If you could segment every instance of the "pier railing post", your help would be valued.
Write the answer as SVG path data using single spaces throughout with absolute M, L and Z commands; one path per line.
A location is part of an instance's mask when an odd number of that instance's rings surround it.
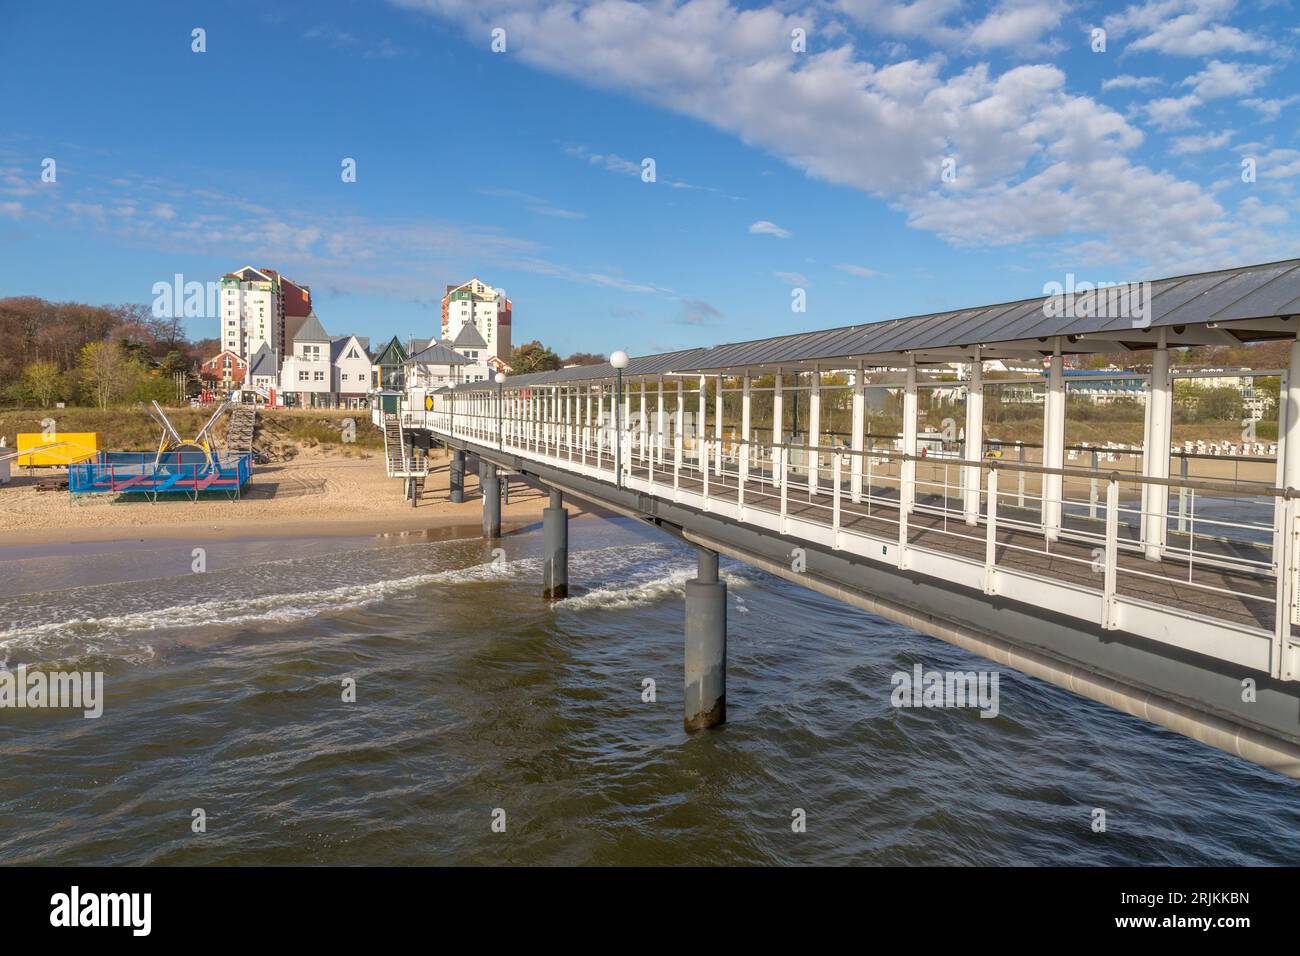
M 788 484 L 787 461 L 787 449 L 783 446 L 777 450 L 779 461 L 778 471 L 780 476 L 780 518 L 779 527 L 782 534 L 787 533 L 788 527 Z
M 739 455 L 740 461 L 738 477 L 738 512 L 740 520 L 745 520 L 745 488 L 749 463 L 749 445 L 746 443 L 739 446 Z
M 901 570 L 907 568 L 906 555 L 908 540 L 908 517 L 910 505 L 904 506 L 900 505 L 899 512 L 898 545 L 899 551 L 897 565 Z
M 840 535 L 841 513 L 842 457 L 841 453 L 835 453 L 832 457 L 834 474 L 833 479 L 832 532 L 832 549 L 840 549 Z
M 677 496 L 680 488 L 680 473 L 683 451 L 683 438 L 680 426 L 681 415 L 679 410 L 678 416 L 679 424 L 674 437 L 673 481 L 674 500 L 680 500 Z
M 1282 499 L 1280 508 L 1282 523 L 1275 536 L 1277 555 L 1278 574 L 1275 610 L 1276 614 L 1273 645 L 1270 657 L 1270 675 L 1276 679 L 1291 680 L 1295 678 L 1289 661 L 1283 659 L 1291 642 L 1292 619 L 1296 603 L 1300 598 L 1296 593 L 1296 565 L 1300 557 L 1296 552 L 1297 545 L 1296 524 L 1296 499 L 1288 494 Z
M 685 726 L 688 731 L 703 729 L 723 723 L 726 718 L 726 586 L 719 576 L 719 555 L 705 548 L 697 548 L 698 569 L 696 578 L 685 583 Z
M 1106 532 L 1104 552 L 1103 583 L 1103 613 L 1102 626 L 1107 629 L 1114 629 L 1118 627 L 1116 599 L 1118 560 L 1119 481 L 1113 475 L 1107 483 L 1107 495 Z
M 986 512 L 986 537 L 984 591 L 987 595 L 996 593 L 995 569 L 996 561 L 998 494 L 998 472 L 996 468 L 990 468 L 987 483 Z
M 701 442 L 704 465 L 702 476 L 703 510 L 709 511 L 709 492 L 710 476 L 708 442 Z

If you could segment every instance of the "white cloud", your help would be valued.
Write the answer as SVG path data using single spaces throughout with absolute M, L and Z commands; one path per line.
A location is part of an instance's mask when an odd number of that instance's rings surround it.
M 1154 100 L 1146 104 L 1145 112 L 1156 127 L 1162 131 L 1181 129 L 1197 125 L 1190 115 L 1191 111 L 1202 104 L 1201 100 L 1192 93 L 1182 97 L 1167 97 Z
M 1300 150 L 1290 149 L 1275 149 L 1258 158 L 1258 176 L 1260 180 L 1282 180 L 1300 177 Z
M 1021 48 L 1038 44 L 1044 35 L 1059 26 L 1065 4 L 1051 0 L 1003 0 L 985 19 L 975 24 L 968 34 L 968 44 L 976 49 L 987 50 L 1003 48 Z
M 1164 81 L 1157 77 L 1149 76 L 1120 75 L 1103 81 L 1101 87 L 1103 93 L 1115 89 L 1135 89 L 1141 91 L 1157 85 L 1161 85 Z
M 769 235 L 784 239 L 791 237 L 791 232 L 767 220 L 761 220 L 753 223 L 748 227 L 748 231 L 752 234 L 761 235 Z
M 559 206 L 546 199 L 516 190 L 496 188 L 481 188 L 475 191 L 482 195 L 521 202 L 531 213 L 550 217 L 571 220 L 577 220 L 586 218 L 585 214 L 577 211 L 567 209 Z
M 161 180 L 129 179 L 110 183 L 85 175 L 72 184 L 37 192 L 30 217 L 66 229 L 98 229 L 119 240 L 179 255 L 205 255 L 245 262 L 273 262 L 300 281 L 312 284 L 327 282 L 348 292 L 423 301 L 451 274 L 464 274 L 485 264 L 581 284 L 607 287 L 627 292 L 677 298 L 675 291 L 654 283 L 561 263 L 548 258 L 542 245 L 493 226 L 465 222 L 349 215 L 340 208 L 276 209 L 277 198 L 269 191 L 266 205 L 210 188 L 189 188 Z M 183 195 L 184 202 L 174 206 L 163 199 Z
M 1266 65 L 1253 65 L 1212 60 L 1204 70 L 1185 79 L 1181 85 L 1192 87 L 1195 94 L 1203 100 L 1208 100 L 1233 96 L 1244 96 L 1251 93 L 1265 82 L 1273 67 Z
M 874 33 L 892 36 L 919 37 L 939 46 L 979 50 L 1008 50 L 1014 52 L 1033 52 L 1043 47 L 1046 35 L 1059 26 L 1065 7 L 1063 0 L 999 0 L 981 20 L 956 19 L 966 5 L 960 0 L 914 0 L 907 2 L 892 0 L 836 0 L 835 7 L 845 13 L 860 27 Z
M 1203 135 L 1182 137 L 1175 139 L 1171 148 L 1172 155 L 1180 155 L 1199 153 L 1224 148 L 1230 142 L 1236 131 L 1232 130 L 1225 130 L 1215 134 L 1208 133 Z
M 400 56 L 403 51 L 390 39 L 386 37 L 376 39 L 360 38 L 350 32 L 327 25 L 318 25 L 307 30 L 301 35 L 304 40 L 323 42 L 335 49 L 361 53 L 367 59 L 386 59 Z
M 786 283 L 795 286 L 807 287 L 811 285 L 810 280 L 799 272 L 777 271 L 772 274 L 777 278 Z
M 837 264 L 835 268 L 846 273 L 862 278 L 873 278 L 881 275 L 876 271 L 864 266 L 852 264 Z
M 0 215 L 5 215 L 14 218 L 19 218 L 22 214 L 23 210 L 23 206 L 21 202 L 13 201 L 7 201 L 5 202 L 0 202 Z
M 586 161 L 592 165 L 601 167 L 609 171 L 641 178 L 646 168 L 643 164 L 645 160 L 639 163 L 614 154 L 595 153 L 582 144 L 565 146 L 564 150 L 566 154 Z M 670 176 L 662 175 L 655 163 L 655 182 L 676 189 L 694 190 L 712 193 L 722 192 L 712 187 L 696 185 Z M 734 199 L 738 197 L 726 197 Z
M 1224 23 L 1235 12 L 1236 0 L 1145 0 L 1127 7 L 1123 12 L 1105 18 L 1104 25 L 1109 34 L 1122 37 L 1136 34 L 1136 39 L 1127 46 L 1129 50 L 1158 52 L 1175 55 L 1202 56 L 1223 53 L 1265 52 L 1273 47 L 1268 40 Z
M 1246 99 L 1242 101 L 1244 105 L 1260 113 L 1265 120 L 1276 120 L 1280 115 L 1283 109 L 1300 101 L 1300 95 L 1293 95 L 1285 98 L 1256 98 Z
M 825 7 L 811 6 L 796 16 L 782 8 L 742 9 L 731 0 L 664 0 L 646 5 L 606 0 L 575 0 L 550 4 L 495 0 L 391 0 L 456 21 L 474 38 L 499 25 L 510 35 L 512 54 L 531 66 L 597 87 L 622 91 L 656 106 L 711 124 L 825 182 L 860 190 L 896 205 L 911 225 L 960 244 L 1031 244 L 1040 252 L 1056 241 L 1070 254 L 1136 258 L 1160 268 L 1198 264 L 1225 254 L 1242 235 L 1215 197 L 1197 184 L 1148 167 L 1132 155 L 1145 139 L 1141 130 L 1103 102 L 1070 92 L 1064 70 L 1052 64 L 1027 64 L 1000 71 L 985 62 L 956 69 L 941 55 L 880 65 L 861 55 L 847 33 L 836 37 Z M 924 0 L 901 6 L 870 0 L 845 0 L 840 8 L 883 19 L 869 30 L 931 36 L 926 23 L 947 23 L 963 9 L 959 3 Z M 1120 27 L 1144 39 L 1163 22 L 1150 11 L 1204 14 L 1214 6 L 1189 0 L 1130 6 Z M 1164 130 L 1196 125 L 1189 114 L 1201 101 L 1192 94 L 1167 98 L 1146 113 Z M 789 51 L 790 30 L 802 25 L 822 42 L 804 55 Z M 940 182 L 941 161 L 950 156 L 957 160 L 957 181 Z

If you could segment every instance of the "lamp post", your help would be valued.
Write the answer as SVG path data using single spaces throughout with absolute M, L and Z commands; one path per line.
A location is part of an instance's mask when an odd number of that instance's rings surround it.
M 615 368 L 617 381 L 616 390 L 615 417 L 615 450 L 616 486 L 621 488 L 621 482 L 622 474 L 621 469 L 623 437 L 622 432 L 623 386 L 623 370 L 628 364 L 628 355 L 622 350 L 617 350 L 610 356 L 610 364 Z
M 503 415 L 503 395 L 502 390 L 506 377 L 503 372 L 497 371 L 494 376 L 494 380 L 497 385 L 498 437 L 498 444 L 499 450 L 503 450 L 503 429 L 502 425 Z

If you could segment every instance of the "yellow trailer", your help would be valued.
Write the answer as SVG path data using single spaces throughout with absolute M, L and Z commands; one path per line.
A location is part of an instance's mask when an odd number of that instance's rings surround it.
M 17 438 L 17 450 L 21 453 L 16 462 L 21 467 L 48 467 L 65 466 L 95 457 L 99 451 L 98 433 L 61 433 L 53 434 L 31 433 L 18 433 Z

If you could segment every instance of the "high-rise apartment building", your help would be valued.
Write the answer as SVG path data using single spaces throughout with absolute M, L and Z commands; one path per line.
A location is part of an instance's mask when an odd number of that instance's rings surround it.
M 248 363 L 264 344 L 268 346 L 278 367 L 292 350 L 293 336 L 311 311 L 311 290 L 280 275 L 276 270 L 247 266 L 222 276 L 220 298 L 220 340 L 223 348 L 233 352 Z
M 473 325 L 485 343 L 488 355 L 509 364 L 512 349 L 511 334 L 512 303 L 503 290 L 490 287 L 475 277 L 467 282 L 456 285 L 447 285 L 442 302 L 441 339 L 445 342 L 455 342 L 466 325 Z

